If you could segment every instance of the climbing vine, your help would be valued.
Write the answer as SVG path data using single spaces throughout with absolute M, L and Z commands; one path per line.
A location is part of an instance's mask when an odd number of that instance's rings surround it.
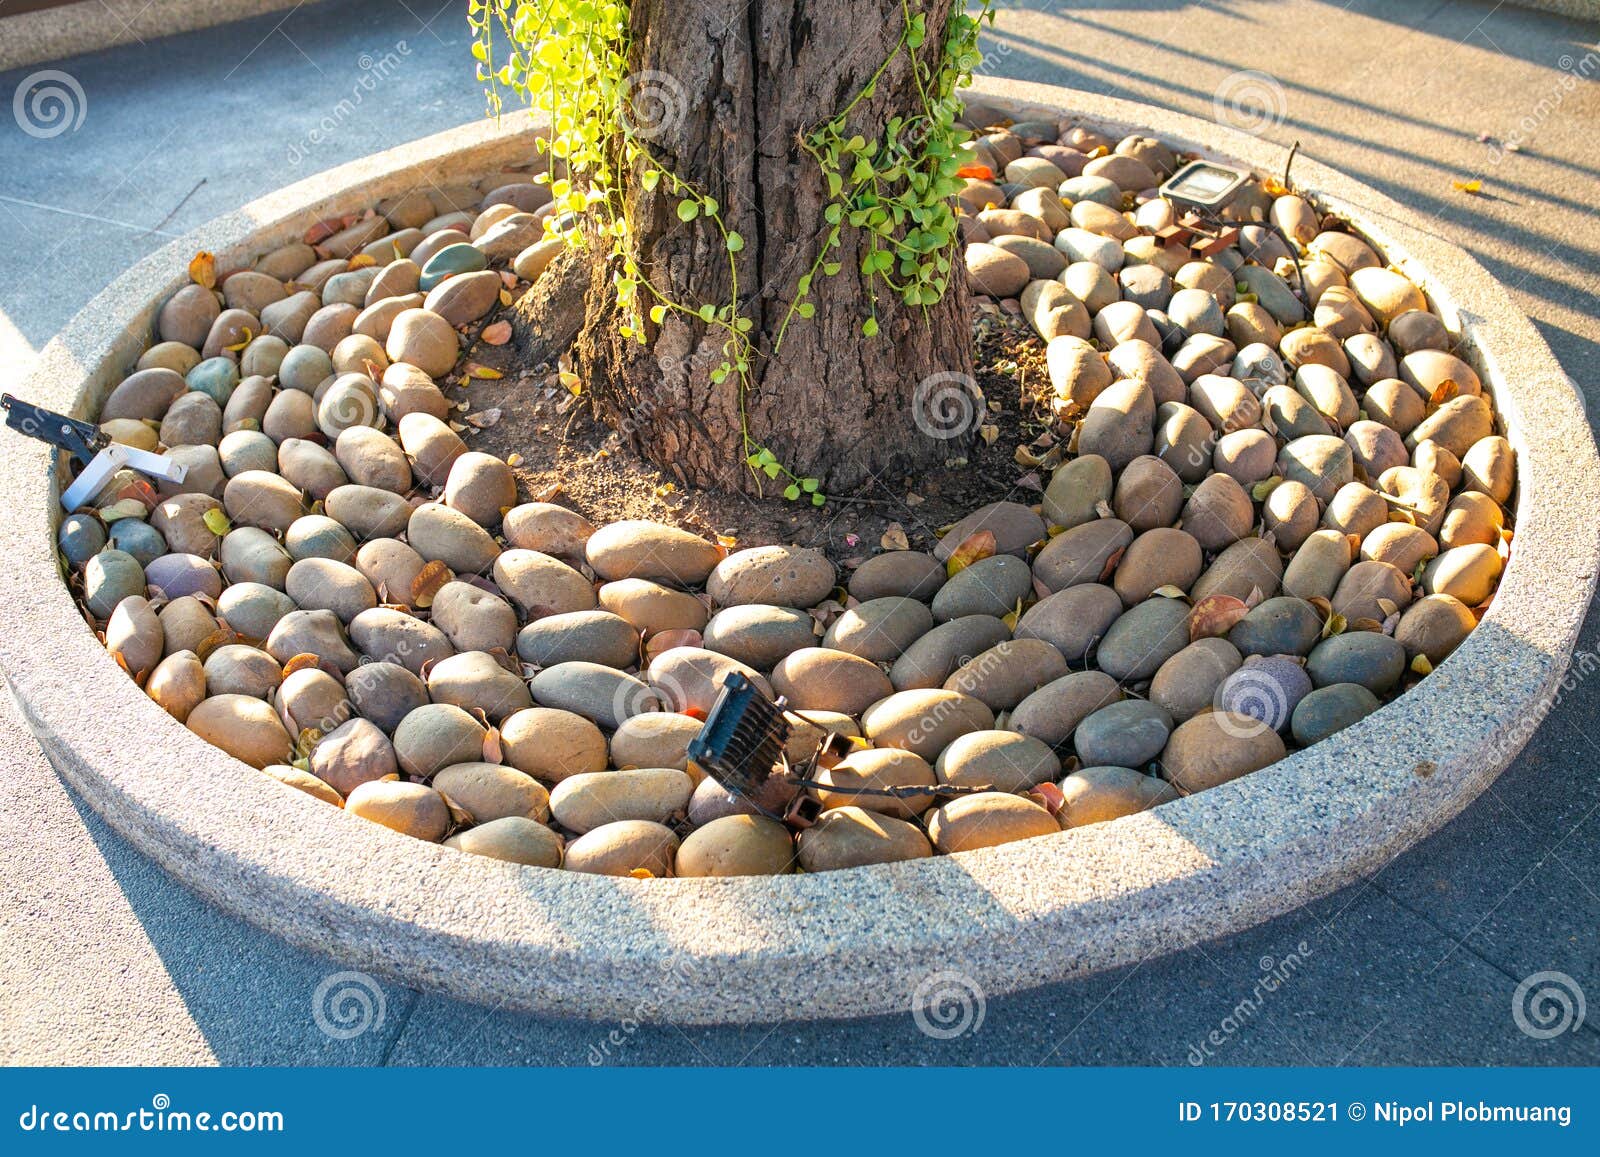
M 623 337 L 648 342 L 646 321 L 659 326 L 671 312 L 690 316 L 721 334 L 723 360 L 709 375 L 718 384 L 737 374 L 746 464 L 760 477 L 784 483 L 784 496 L 825 504 L 817 479 L 796 475 L 751 433 L 744 404 L 759 351 L 752 339 L 753 322 L 740 311 L 737 259 L 744 239 L 726 226 L 717 200 L 675 172 L 651 151 L 655 126 L 638 113 L 639 83 L 651 75 L 630 73 L 630 12 L 627 0 L 469 0 L 469 19 L 477 36 L 472 49 L 493 116 L 503 111 L 502 89 L 509 89 L 550 120 L 550 132 L 537 143 L 549 160 L 547 179 L 556 209 L 545 222 L 546 234 L 580 247 L 597 237 L 610 260 Z M 897 42 L 862 89 L 833 116 L 807 133 L 801 145 L 819 166 L 827 186 L 826 231 L 773 340 L 775 355 L 792 320 L 814 315 L 811 292 L 817 278 L 837 274 L 844 228 L 864 229 L 869 242 L 860 266 L 870 288 L 871 311 L 860 327 L 868 339 L 878 334 L 878 286 L 916 307 L 936 304 L 947 290 L 959 232 L 952 199 L 961 186 L 962 149 L 970 135 L 956 123 L 961 108 L 955 93 L 978 65 L 977 36 L 982 19 L 994 20 L 990 0 L 983 0 L 975 15 L 958 0 L 943 29 L 941 54 L 930 62 L 917 52 L 927 40 L 926 16 L 901 0 L 903 23 Z M 640 270 L 623 184 L 631 178 L 647 190 L 665 188 L 681 221 L 705 220 L 720 234 L 729 269 L 728 302 L 679 302 L 666 297 Z M 877 138 L 850 131 L 849 120 L 901 53 L 908 54 L 920 107 L 889 120 Z M 581 215 L 593 223 L 589 232 L 576 227 Z

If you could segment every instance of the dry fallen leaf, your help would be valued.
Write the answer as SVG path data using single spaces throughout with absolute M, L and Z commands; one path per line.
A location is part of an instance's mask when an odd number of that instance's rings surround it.
M 420 609 L 430 607 L 434 597 L 438 592 L 452 577 L 450 570 L 442 561 L 434 560 L 427 563 L 413 580 L 411 589 L 412 605 Z
M 282 674 L 285 679 L 299 670 L 319 667 L 319 657 L 313 653 L 300 653 L 291 657 L 289 661 L 285 663 L 282 669 Z
M 189 263 L 188 272 L 192 281 L 206 289 L 214 288 L 216 283 L 215 270 L 215 256 L 211 253 L 203 250 L 196 253 Z
M 1249 610 L 1244 601 L 1229 595 L 1212 595 L 1201 599 L 1193 608 L 1188 619 L 1190 640 L 1194 641 L 1203 638 L 1224 636 L 1247 615 Z
M 994 556 L 998 544 L 994 533 L 989 530 L 980 530 L 967 537 L 955 549 L 946 563 L 947 575 L 952 578 L 961 571 L 976 562 Z
M 482 380 L 498 380 L 504 377 L 503 372 L 470 360 L 464 368 L 466 378 Z
M 1481 179 L 1475 179 L 1463 181 L 1457 180 L 1452 181 L 1452 189 L 1470 194 L 1480 194 L 1482 187 Z
M 503 415 L 502 408 L 494 407 L 485 410 L 467 414 L 464 419 L 465 424 L 477 429 L 487 429 L 492 427 L 500 421 Z
M 1275 475 L 1254 484 L 1251 489 L 1251 497 L 1258 502 L 1264 501 L 1284 481 L 1284 477 Z
M 99 509 L 98 514 L 103 522 L 110 523 L 126 518 L 144 519 L 150 510 L 137 498 L 127 498 L 119 500 Z
M 512 333 L 511 327 L 509 322 L 502 320 L 493 323 L 485 327 L 480 334 L 480 339 L 487 344 L 494 346 L 503 346 L 510 340 Z
M 1446 378 L 1432 392 L 1428 401 L 1429 408 L 1435 408 L 1457 397 L 1460 389 L 1457 383 L 1452 379 Z
M 910 550 L 909 540 L 903 527 L 898 521 L 889 524 L 881 538 L 881 546 L 886 550 Z
M 1043 807 L 1053 815 L 1058 815 L 1066 803 L 1064 794 L 1056 784 L 1048 780 L 1029 789 L 1024 796 Z

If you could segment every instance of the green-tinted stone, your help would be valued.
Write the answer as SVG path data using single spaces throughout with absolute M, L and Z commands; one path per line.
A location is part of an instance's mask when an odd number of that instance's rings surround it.
M 63 556 L 72 567 L 82 567 L 89 559 L 106 545 L 107 539 L 105 526 L 96 518 L 83 514 L 72 514 L 63 519 L 58 532 L 58 542 Z
M 1378 694 L 1386 693 L 1398 683 L 1406 668 L 1405 648 L 1392 637 L 1373 631 L 1353 631 L 1325 639 L 1313 649 L 1307 661 L 1307 672 L 1316 686 L 1325 687 L 1342 683 L 1357 683 Z
M 1338 683 L 1312 691 L 1295 708 L 1292 718 L 1292 732 L 1297 742 L 1309 746 L 1351 725 L 1379 708 L 1380 702 L 1370 690 L 1356 683 Z
M 218 356 L 203 361 L 192 369 L 185 380 L 191 390 L 205 393 L 221 406 L 226 406 L 230 396 L 240 380 L 238 368 L 230 358 Z
M 422 270 L 419 283 L 420 292 L 426 293 L 450 277 L 462 273 L 480 271 L 488 267 L 488 259 L 481 249 L 464 242 L 447 246 L 429 258 Z
M 131 555 L 143 566 L 147 566 L 168 551 L 168 546 L 162 534 L 148 523 L 136 518 L 122 518 L 113 523 L 109 533 L 109 545 L 114 549 Z

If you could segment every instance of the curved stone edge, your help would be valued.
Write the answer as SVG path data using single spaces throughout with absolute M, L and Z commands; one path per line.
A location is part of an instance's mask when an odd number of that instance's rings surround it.
M 53 549 L 54 493 L 43 448 L 14 438 L 0 464 L 14 508 L 0 535 L 18 584 L 0 607 L 0 666 L 40 743 L 65 778 L 125 837 L 204 897 L 295 944 L 407 984 L 544 1014 L 697 1023 L 747 1022 L 902 1011 L 929 970 L 957 969 L 992 995 L 1143 960 L 1280 915 L 1381 865 L 1465 807 L 1507 764 L 1549 708 L 1593 589 L 1600 532 L 1587 515 L 1600 505 L 1600 464 L 1576 393 L 1537 334 L 1484 269 L 1389 199 L 1302 156 L 1294 182 L 1352 219 L 1396 261 L 1426 272 L 1424 286 L 1476 353 L 1518 452 L 1521 502 L 1516 550 L 1495 604 L 1476 633 L 1420 687 L 1352 728 L 1261 773 L 1142 815 L 1022 844 L 834 875 L 738 880 L 621 881 L 532 869 L 472 857 L 396 835 L 287 789 L 205 744 L 155 706 L 109 661 L 62 588 Z M 89 413 L 141 348 L 158 300 L 177 286 L 193 251 L 238 252 L 247 238 L 287 239 L 316 219 L 458 171 L 469 175 L 527 157 L 531 122 L 457 129 L 314 177 L 225 216 L 147 258 L 106 289 L 44 352 L 23 393 L 52 408 Z M 1048 86 L 982 80 L 973 91 L 983 101 L 1135 129 L 1276 173 L 1283 149 L 1185 115 Z

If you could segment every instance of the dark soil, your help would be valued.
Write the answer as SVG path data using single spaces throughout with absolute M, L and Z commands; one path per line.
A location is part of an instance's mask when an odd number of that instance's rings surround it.
M 558 501 L 598 524 L 625 519 L 651 519 L 681 526 L 708 537 L 732 538 L 734 548 L 777 543 L 819 547 L 847 568 L 897 541 L 897 525 L 913 549 L 931 549 L 941 530 L 988 503 L 1005 500 L 1036 506 L 1049 472 L 1037 462 L 1055 443 L 1051 413 L 1041 399 L 1049 393 L 1043 344 L 1022 318 L 979 300 L 972 319 L 976 372 L 988 406 L 983 429 L 963 458 L 951 459 L 942 470 L 854 495 L 832 496 L 823 507 L 782 499 L 780 484 L 771 484 L 770 498 L 686 489 L 630 451 L 615 432 L 592 416 L 586 399 L 567 390 L 554 366 L 519 366 L 515 345 L 493 346 L 474 340 L 467 361 L 502 372 L 504 377 L 449 387 L 448 396 L 468 407 L 455 415 L 470 446 L 502 457 L 513 465 L 526 500 Z

